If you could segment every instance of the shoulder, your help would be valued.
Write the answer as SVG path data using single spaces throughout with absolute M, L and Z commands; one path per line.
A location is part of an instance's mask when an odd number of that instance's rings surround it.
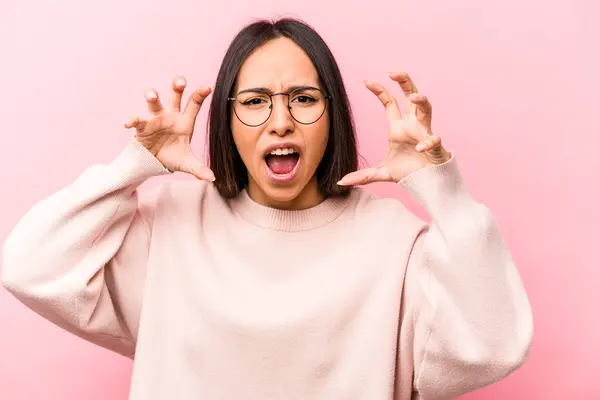
M 143 203 L 154 209 L 155 213 L 184 214 L 190 211 L 196 213 L 200 210 L 208 206 L 227 206 L 225 201 L 210 182 L 199 180 L 166 180 L 149 189 L 143 196 Z
M 364 225 L 375 224 L 382 226 L 388 226 L 396 228 L 412 230 L 420 230 L 427 224 L 409 210 L 406 207 L 399 199 L 388 197 L 383 197 L 366 188 L 360 187 L 356 187 L 351 194 L 353 198 L 352 205 L 347 211 L 352 214 L 354 220 Z
M 392 197 L 383 197 L 366 188 L 360 187 L 355 187 L 351 195 L 354 199 L 352 208 L 356 214 L 360 216 L 379 215 L 384 215 L 390 217 L 412 218 L 411 217 L 417 218 L 413 213 L 409 211 L 401 201 Z

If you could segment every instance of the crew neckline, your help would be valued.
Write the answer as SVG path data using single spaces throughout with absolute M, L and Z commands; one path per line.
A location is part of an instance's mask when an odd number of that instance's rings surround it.
M 354 188 L 348 196 L 330 196 L 317 205 L 303 210 L 289 210 L 279 209 L 262 205 L 254 201 L 249 195 L 245 188 L 235 198 L 228 200 L 232 210 L 248 222 L 252 224 L 263 228 L 290 232 L 311 230 L 321 227 L 335 220 L 352 201 L 354 197 L 358 195 Z

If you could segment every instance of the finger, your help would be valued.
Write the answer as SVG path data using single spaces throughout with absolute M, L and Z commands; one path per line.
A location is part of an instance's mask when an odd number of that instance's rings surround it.
M 149 111 L 153 114 L 156 114 L 162 111 L 163 108 L 157 92 L 153 89 L 148 90 L 145 95 Z
M 402 117 L 399 106 L 395 97 L 393 96 L 380 84 L 368 81 L 365 81 L 365 85 L 371 92 L 377 96 L 380 101 L 385 107 L 386 115 L 390 121 L 393 120 L 402 119 Z
M 180 111 L 181 101 L 183 92 L 187 84 L 187 82 L 184 77 L 178 77 L 173 80 L 172 85 L 171 97 L 170 102 L 170 108 L 174 111 Z
M 414 83 L 410 77 L 407 72 L 391 72 L 389 75 L 390 78 L 398 83 L 404 93 L 405 97 L 419 93 Z M 408 101 L 404 103 L 406 104 L 409 114 L 415 115 L 416 111 L 415 105 L 412 102 Z
M 136 128 L 137 131 L 142 131 L 146 125 L 148 121 L 138 118 L 140 117 L 135 117 L 129 120 L 124 124 L 125 128 L 129 129 L 132 128 Z
M 415 149 L 419 152 L 425 152 L 434 150 L 440 147 L 441 145 L 441 137 L 437 135 L 433 135 L 427 137 L 422 141 L 416 145 Z
M 140 120 L 139 117 L 135 117 L 130 119 L 126 122 L 125 121 L 124 127 L 128 129 L 136 127 Z
M 344 176 L 337 184 L 343 186 L 363 185 L 376 182 L 386 182 L 391 180 L 391 178 L 382 168 L 374 167 L 360 170 L 350 173 Z
M 187 156 L 182 164 L 182 171 L 191 174 L 200 180 L 215 181 L 215 176 L 212 170 L 195 157 L 193 156 Z
M 418 93 L 417 88 L 412 80 L 409 75 L 405 72 L 393 72 L 389 74 L 390 78 L 398 83 L 406 96 L 414 93 Z
M 190 96 L 185 108 L 184 115 L 191 119 L 195 119 L 197 116 L 205 99 L 211 92 L 211 87 L 203 87 L 193 92 Z
M 413 93 L 407 98 L 415 105 L 416 111 L 416 117 L 426 128 L 428 136 L 431 130 L 432 106 L 430 102 L 426 96 L 419 94 Z

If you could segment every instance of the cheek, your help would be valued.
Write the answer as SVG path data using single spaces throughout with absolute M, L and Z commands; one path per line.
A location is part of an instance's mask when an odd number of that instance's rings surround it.
M 325 151 L 329 138 L 329 117 L 327 112 L 318 122 L 315 126 L 315 137 L 314 139 L 321 154 Z
M 323 121 L 313 125 L 312 129 L 308 132 L 306 136 L 307 142 L 307 147 L 309 150 L 309 156 L 312 163 L 317 164 L 319 163 L 324 153 L 327 146 L 329 135 L 329 124 L 328 119 L 324 119 Z
M 233 138 L 238 151 L 242 159 L 246 166 L 251 165 L 253 156 L 254 156 L 256 149 L 258 135 L 255 130 L 242 124 L 238 121 L 233 121 L 231 128 Z

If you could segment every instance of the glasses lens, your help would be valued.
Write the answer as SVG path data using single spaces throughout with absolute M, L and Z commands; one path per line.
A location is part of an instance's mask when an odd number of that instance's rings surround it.
M 323 115 L 325 108 L 325 98 L 322 92 L 317 89 L 312 89 L 302 89 L 291 93 L 290 96 L 289 102 L 291 109 L 290 111 L 295 120 L 303 124 L 310 124 L 315 122 Z
M 270 112 L 270 98 L 267 94 L 258 92 L 245 92 L 238 95 L 234 103 L 234 110 L 238 118 L 245 124 L 253 126 L 257 126 L 265 122 L 269 118 Z

